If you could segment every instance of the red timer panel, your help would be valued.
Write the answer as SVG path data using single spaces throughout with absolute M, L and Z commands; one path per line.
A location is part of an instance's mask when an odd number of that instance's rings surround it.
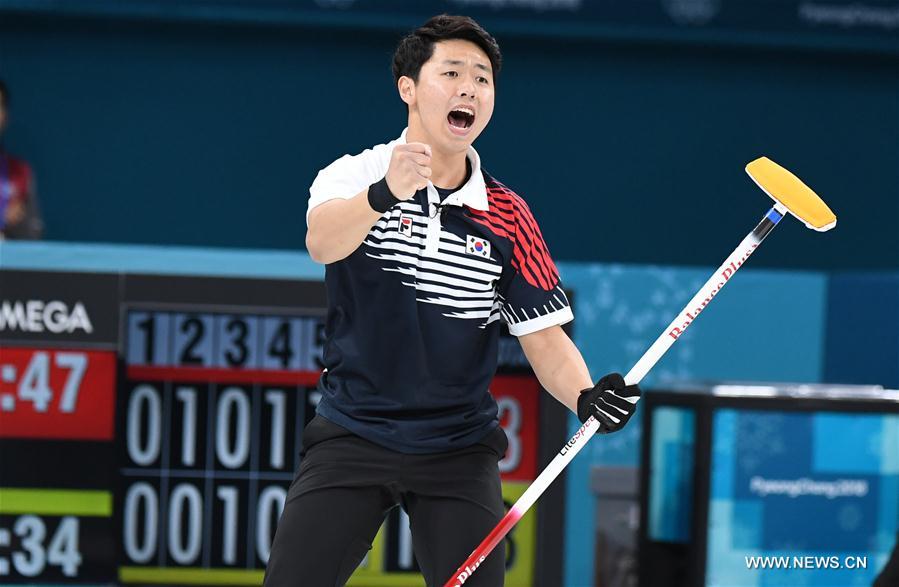
M 116 357 L 114 352 L 77 350 L 51 350 L 36 348 L 5 348 L 0 349 L 0 438 L 39 439 L 68 439 L 112 441 L 114 432 L 115 386 Z

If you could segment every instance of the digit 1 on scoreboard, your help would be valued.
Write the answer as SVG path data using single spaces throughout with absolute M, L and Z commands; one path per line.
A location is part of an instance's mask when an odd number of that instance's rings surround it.
M 216 496 L 222 503 L 223 510 L 222 523 L 222 560 L 227 565 L 234 565 L 237 561 L 237 538 L 238 516 L 239 492 L 236 486 L 225 486 L 223 485 L 216 488 Z
M 197 388 L 189 386 L 178 386 L 175 394 L 177 401 L 183 404 L 181 438 L 181 464 L 186 467 L 193 467 L 196 463 L 197 437 L 196 433 L 197 425 Z
M 169 334 L 171 330 L 171 315 L 167 313 L 149 312 L 129 312 L 126 351 L 127 365 L 161 366 L 170 364 L 170 353 Z
M 283 469 L 285 465 L 285 444 L 284 439 L 285 435 L 286 413 L 286 395 L 284 391 L 272 389 L 264 392 L 265 403 L 271 406 L 270 446 L 269 455 L 271 469 Z
M 147 314 L 145 319 L 136 322 L 137 327 L 144 332 L 144 350 L 143 363 L 147 365 L 154 365 L 155 335 L 155 322 L 153 314 Z

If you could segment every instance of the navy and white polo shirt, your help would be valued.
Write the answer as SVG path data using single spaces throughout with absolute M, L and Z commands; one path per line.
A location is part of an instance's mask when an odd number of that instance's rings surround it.
M 471 173 L 466 183 L 443 200 L 433 183 L 383 214 L 357 250 L 347 257 L 326 267 L 328 309 L 318 414 L 377 444 L 405 453 L 431 453 L 465 447 L 481 440 L 497 426 L 497 405 L 487 390 L 496 370 L 500 322 L 505 322 L 513 335 L 520 336 L 574 319 L 557 271 L 530 210 L 523 199 L 481 169 L 479 156 L 472 147 L 467 154 Z M 338 159 L 319 173 L 310 189 L 309 210 L 330 199 L 353 197 L 386 175 L 393 147 L 405 142 L 405 131 L 398 140 Z

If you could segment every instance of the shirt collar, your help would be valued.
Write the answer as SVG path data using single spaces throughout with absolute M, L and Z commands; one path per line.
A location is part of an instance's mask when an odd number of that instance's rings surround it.
M 485 184 L 481 170 L 480 158 L 474 147 L 470 146 L 467 153 L 467 157 L 471 165 L 471 173 L 467 182 L 460 188 L 446 198 L 442 205 L 454 205 L 458 206 L 465 205 L 478 210 L 484 211 L 488 210 L 488 201 Z M 402 144 L 406 143 L 407 130 L 405 128 L 397 141 Z M 428 185 L 428 192 L 437 191 L 429 180 Z

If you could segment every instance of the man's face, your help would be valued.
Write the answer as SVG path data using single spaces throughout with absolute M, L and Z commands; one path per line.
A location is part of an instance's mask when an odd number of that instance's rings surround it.
M 425 140 L 435 149 L 449 153 L 466 151 L 488 124 L 494 108 L 494 80 L 490 62 L 484 51 L 470 41 L 454 39 L 436 43 L 431 58 L 422 66 L 417 84 L 405 77 L 400 80 L 400 94 L 410 109 L 410 129 L 425 135 Z

